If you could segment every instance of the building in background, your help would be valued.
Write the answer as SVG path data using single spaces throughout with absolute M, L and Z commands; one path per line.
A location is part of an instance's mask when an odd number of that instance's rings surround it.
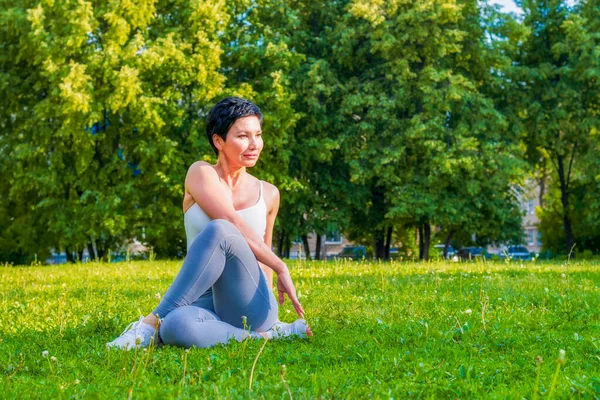
M 338 230 L 327 235 L 323 235 L 321 242 L 321 255 L 320 259 L 326 259 L 330 256 L 333 256 L 339 254 L 344 246 L 353 245 L 353 242 L 348 241 Z M 305 250 L 302 241 L 298 239 L 292 243 L 290 250 L 290 259 L 305 259 Z M 315 255 L 316 248 L 317 236 L 314 232 L 307 235 L 310 249 L 311 258 L 315 259 L 316 253 Z
M 541 190 L 539 185 L 533 180 L 528 180 L 519 195 L 519 199 L 523 216 L 522 219 L 522 224 L 524 235 L 523 245 L 527 248 L 530 253 L 540 253 L 542 246 L 541 237 L 538 226 L 540 221 L 536 213 L 536 208 L 541 206 L 540 201 Z M 502 251 L 505 245 L 490 245 L 487 249 L 489 253 L 496 254 Z

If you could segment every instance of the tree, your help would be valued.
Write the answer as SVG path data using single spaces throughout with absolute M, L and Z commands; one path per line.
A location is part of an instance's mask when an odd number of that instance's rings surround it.
M 69 2 L 61 0 L 5 4 L 2 9 L 2 54 L 0 60 L 5 84 L 0 87 L 3 105 L 0 115 L 2 130 L 0 145 L 8 167 L 5 177 L 10 184 L 2 190 L 3 209 L 10 209 L 12 219 L 2 228 L 18 232 L 25 225 L 33 227 L 29 241 L 10 241 L 16 250 L 29 253 L 45 248 L 67 249 L 67 255 L 96 247 L 99 256 L 127 238 L 143 237 L 163 255 L 177 255 L 184 249 L 180 204 L 183 193 L 183 177 L 191 155 L 198 147 L 197 138 L 201 127 L 196 113 L 220 93 L 224 78 L 217 70 L 220 64 L 219 27 L 229 19 L 219 2 L 190 3 L 182 1 L 155 2 Z
M 589 151 L 590 131 L 598 125 L 597 100 L 598 87 L 597 34 L 597 22 L 585 18 L 580 15 L 582 7 L 591 10 L 598 8 L 591 3 L 573 7 L 568 6 L 566 2 L 554 0 L 524 1 L 520 3 L 526 13 L 523 23 L 530 31 L 530 35 L 518 49 L 515 59 L 515 66 L 510 73 L 511 80 L 515 82 L 514 99 L 514 112 L 522 126 L 530 162 L 535 165 L 549 161 L 552 167 L 553 181 L 558 187 L 560 194 L 562 228 L 564 232 L 564 252 L 569 253 L 575 246 L 573 207 L 576 165 Z
M 365 185 L 371 197 L 363 202 L 366 215 L 361 216 L 363 231 L 373 232 L 376 254 L 384 254 L 388 233 L 394 224 L 410 224 L 418 227 L 420 234 L 420 257 L 427 260 L 431 234 L 431 225 L 438 224 L 452 229 L 467 225 L 468 229 L 487 230 L 490 236 L 497 236 L 506 227 L 515 226 L 515 198 L 510 196 L 510 187 L 517 182 L 521 169 L 513 154 L 517 138 L 510 135 L 504 118 L 497 110 L 486 86 L 497 82 L 491 70 L 506 61 L 493 55 L 494 48 L 488 45 L 477 2 L 468 2 L 458 5 L 441 2 L 417 3 L 386 2 L 370 8 L 366 2 L 353 2 L 343 24 L 353 29 L 340 29 L 337 57 L 348 72 L 344 77 L 345 95 L 340 107 L 346 118 L 346 131 L 341 139 L 353 181 Z M 496 216 L 490 220 L 493 211 L 485 207 L 488 197 L 497 192 L 506 193 L 493 200 Z

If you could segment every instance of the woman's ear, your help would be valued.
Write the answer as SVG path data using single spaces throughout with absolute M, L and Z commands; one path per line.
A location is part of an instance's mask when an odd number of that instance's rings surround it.
M 214 133 L 212 137 L 213 143 L 217 149 L 218 150 L 222 150 L 223 144 L 223 140 L 219 135 L 215 134 Z

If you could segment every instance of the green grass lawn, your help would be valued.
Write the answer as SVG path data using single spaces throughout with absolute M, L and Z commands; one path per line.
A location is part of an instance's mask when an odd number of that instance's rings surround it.
M 166 291 L 181 263 L 154 261 L 43 267 L 0 267 L 0 381 L 2 398 L 174 398 L 360 398 L 368 396 L 379 398 L 473 398 L 600 397 L 600 266 L 597 262 L 545 263 L 452 263 L 292 262 L 289 266 L 315 336 L 310 340 L 248 341 L 210 349 L 184 349 L 165 347 L 135 352 L 107 351 L 104 346 L 142 313 L 150 312 L 157 303 L 156 295 Z M 290 322 L 296 318 L 288 302 L 280 310 L 280 319 Z M 566 352 L 564 365 L 557 361 L 561 348 Z

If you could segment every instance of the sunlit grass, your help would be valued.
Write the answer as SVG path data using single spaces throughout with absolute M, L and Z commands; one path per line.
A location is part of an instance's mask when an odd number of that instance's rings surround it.
M 209 349 L 193 349 L 187 354 L 182 349 L 165 347 L 135 352 L 107 351 L 103 344 L 115 338 L 128 323 L 157 305 L 156 293 L 165 293 L 181 263 L 156 261 L 47 267 L 0 268 L 0 378 L 3 390 L 0 397 L 10 398 L 91 397 L 97 398 L 156 397 L 253 397 L 276 398 L 353 397 L 461 397 L 532 398 L 576 396 L 600 397 L 600 270 L 597 262 L 551 263 L 456 263 L 290 262 L 301 301 L 315 335 L 311 340 L 267 342 L 259 357 L 263 340 Z M 280 311 L 281 320 L 291 321 L 296 318 L 288 302 Z M 556 364 L 561 349 L 565 350 L 564 364 Z

